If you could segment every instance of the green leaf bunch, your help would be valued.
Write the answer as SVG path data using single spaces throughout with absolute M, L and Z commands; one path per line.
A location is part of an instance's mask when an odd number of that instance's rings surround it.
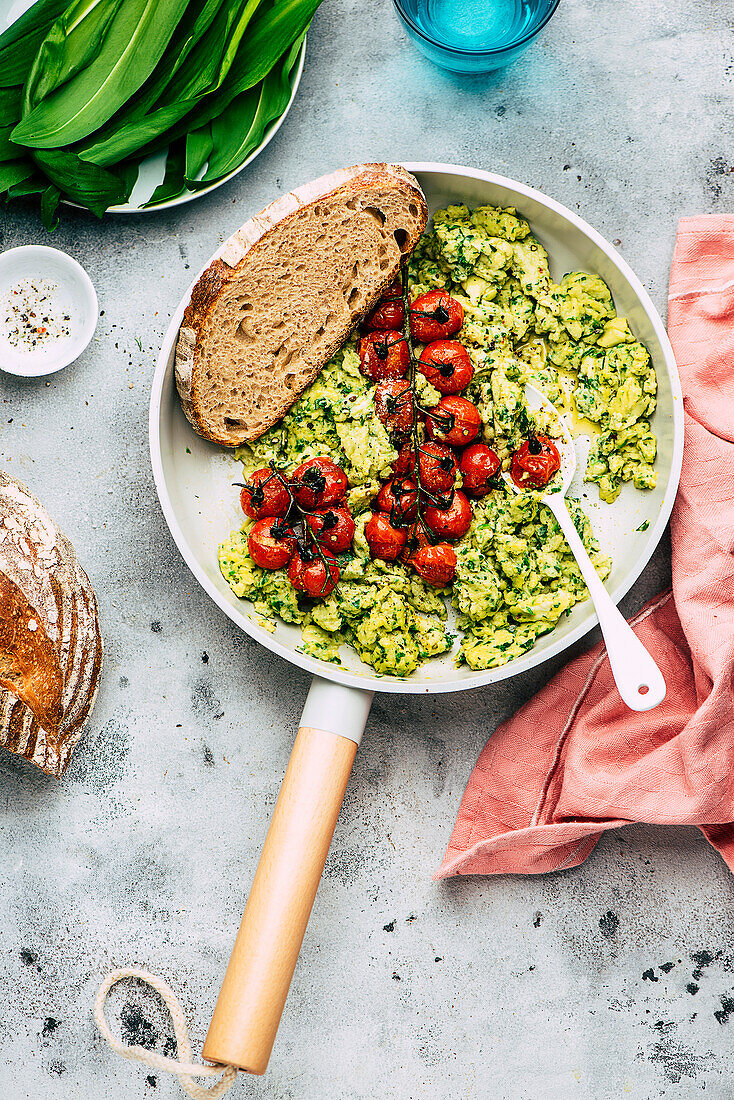
M 165 177 L 147 204 L 154 206 L 182 193 L 211 185 L 238 168 L 262 141 L 266 128 L 283 114 L 291 94 L 291 78 L 307 29 L 320 0 L 39 0 L 0 37 L 0 193 L 7 201 L 37 195 L 44 223 L 50 231 L 57 223 L 57 206 L 62 199 L 72 200 L 100 217 L 110 207 L 129 200 L 142 159 L 166 149 Z

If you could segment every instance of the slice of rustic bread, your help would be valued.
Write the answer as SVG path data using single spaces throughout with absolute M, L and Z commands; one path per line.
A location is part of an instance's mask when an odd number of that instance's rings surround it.
M 102 657 L 102 645 L 95 594 L 71 544 L 35 497 L 22 483 L 0 471 L 0 744 L 56 776 L 61 776 L 93 705 L 97 690 Z
M 282 417 L 375 303 L 398 272 L 402 257 L 413 249 L 427 222 L 427 205 L 417 181 L 399 165 L 365 164 L 334 172 L 279 198 L 234 234 L 196 283 L 179 332 L 174 370 L 185 414 L 201 436 L 231 447 L 257 438 Z

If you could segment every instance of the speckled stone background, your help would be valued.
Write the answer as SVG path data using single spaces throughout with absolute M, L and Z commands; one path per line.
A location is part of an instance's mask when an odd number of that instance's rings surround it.
M 155 497 L 147 446 L 147 402 L 154 360 L 171 311 L 195 271 L 226 236 L 276 194 L 342 164 L 373 159 L 434 159 L 481 166 L 530 183 L 578 211 L 621 249 L 663 310 L 677 216 L 732 208 L 733 61 L 730 4 L 696 0 L 565 0 L 537 43 L 513 69 L 465 82 L 432 68 L 406 39 L 387 0 L 325 0 L 314 21 L 300 95 L 278 137 L 248 170 L 216 193 L 175 211 L 98 222 L 68 210 L 53 242 L 82 260 L 97 286 L 102 314 L 96 339 L 76 365 L 46 382 L 0 378 L 0 462 L 34 489 L 71 537 L 99 595 L 108 652 L 92 725 L 60 784 L 5 754 L 0 763 L 0 1097 L 38 1100 L 167 1099 L 181 1095 L 175 1081 L 119 1060 L 97 1037 L 89 1006 L 108 968 L 133 962 L 167 976 L 181 994 L 199 1051 L 307 690 L 307 677 L 241 635 L 195 586 L 167 531 Z M 468 879 L 432 884 L 468 774 L 488 734 L 555 671 L 546 665 L 535 674 L 460 696 L 376 700 L 267 1076 L 238 1083 L 232 1093 L 278 1100 L 604 1100 L 617 1097 L 728 1100 L 734 1092 L 734 879 L 694 829 L 637 827 L 607 835 L 584 867 L 549 877 Z M 127 1039 L 168 1049 L 170 1029 L 154 998 L 131 985 L 117 989 L 112 1006 Z M 629 614 L 669 581 L 669 549 L 664 543 L 623 606 Z M 2 247 L 47 240 L 33 211 L 2 213 Z

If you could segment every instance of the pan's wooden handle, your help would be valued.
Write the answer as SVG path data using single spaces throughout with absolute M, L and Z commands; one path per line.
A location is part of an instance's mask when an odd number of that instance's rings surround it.
M 318 724 L 338 727 L 340 717 L 350 732 L 345 736 L 308 725 L 300 726 L 203 1050 L 204 1057 L 212 1062 L 235 1065 L 253 1074 L 265 1072 L 337 820 L 372 695 L 316 679 L 303 719 L 331 713 L 331 718 Z M 355 709 L 363 715 L 355 735 L 351 717 L 340 705 L 340 693 L 349 693 L 346 710 Z M 313 706 L 313 696 L 318 696 L 318 706 Z

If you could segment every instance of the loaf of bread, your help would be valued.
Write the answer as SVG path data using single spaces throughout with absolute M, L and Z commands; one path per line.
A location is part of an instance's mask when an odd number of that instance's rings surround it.
M 282 196 L 236 231 L 196 284 L 179 333 L 175 364 L 176 381 L 185 414 L 199 434 L 219 444 L 233 446 L 256 439 L 285 414 L 397 275 L 402 257 L 413 249 L 427 222 L 427 205 L 418 183 L 403 167 L 385 164 L 365 164 L 331 173 Z
M 78 562 L 73 547 L 28 488 L 0 470 L 0 744 L 58 778 L 64 771 L 92 708 L 97 690 L 102 658 L 102 646 L 96 598 L 88 578 Z

